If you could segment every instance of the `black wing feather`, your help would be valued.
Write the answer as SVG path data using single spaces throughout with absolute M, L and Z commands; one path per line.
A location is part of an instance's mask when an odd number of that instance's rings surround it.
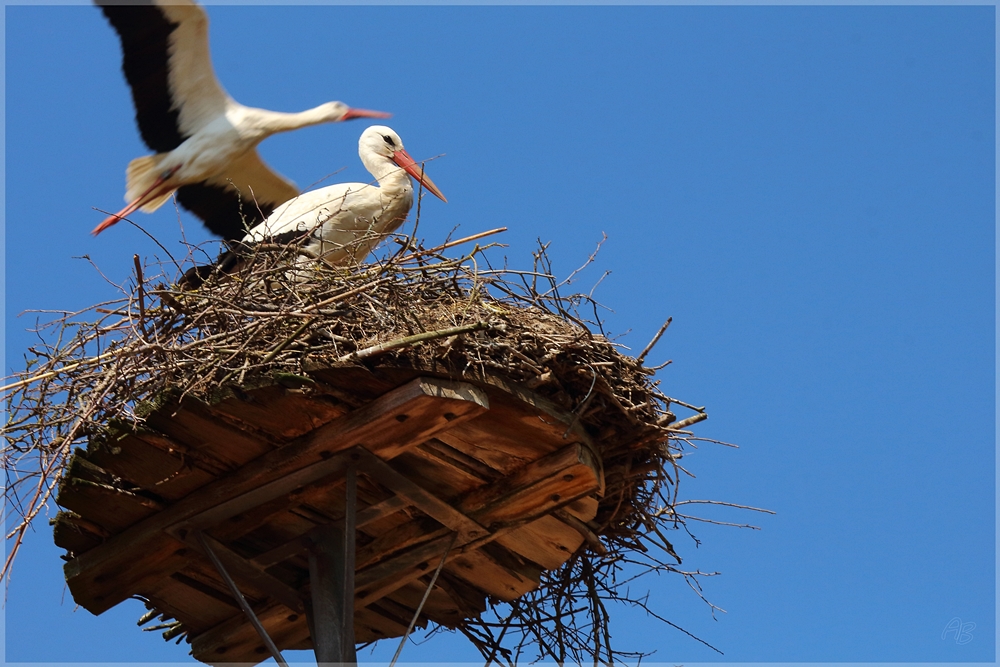
M 244 258 L 252 256 L 255 244 L 250 244 L 238 241 L 227 242 L 227 248 L 212 264 L 194 266 L 186 271 L 177 283 L 183 290 L 191 290 L 199 288 L 214 274 L 227 275 L 239 269 Z M 267 242 L 280 245 L 285 245 L 304 239 L 304 234 L 300 231 L 290 231 L 268 238 Z
M 233 187 L 198 183 L 180 187 L 177 191 L 177 199 L 181 205 L 200 218 L 211 232 L 227 241 L 237 241 L 243 238 L 248 230 L 264 220 L 274 209 L 277 205 L 264 202 L 257 202 L 243 198 Z
M 143 140 L 150 149 L 156 152 L 168 152 L 180 145 L 185 139 L 179 129 L 179 109 L 172 109 L 173 101 L 169 84 L 169 52 L 170 36 L 179 24 L 171 22 L 158 7 L 147 0 L 129 0 L 131 4 L 119 4 L 105 0 L 95 0 L 120 37 L 123 56 L 122 70 L 131 89 L 136 112 L 136 121 Z

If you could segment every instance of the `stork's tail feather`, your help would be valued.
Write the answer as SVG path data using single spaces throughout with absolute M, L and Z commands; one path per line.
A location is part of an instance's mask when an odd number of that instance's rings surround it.
M 137 158 L 129 163 L 126 170 L 126 187 L 125 202 L 133 202 L 144 193 L 150 190 L 162 173 L 162 169 L 159 165 L 165 154 L 161 153 Z M 146 213 L 150 213 L 156 210 L 169 200 L 174 191 L 170 190 L 159 196 L 144 203 L 140 210 Z

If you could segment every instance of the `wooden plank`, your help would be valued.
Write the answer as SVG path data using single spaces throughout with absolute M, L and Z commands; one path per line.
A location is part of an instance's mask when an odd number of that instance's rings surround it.
M 342 479 L 326 478 L 302 487 L 274 500 L 240 513 L 213 527 L 210 532 L 219 540 L 229 544 L 237 540 L 248 546 L 254 553 L 258 554 L 276 547 L 303 534 L 318 525 L 325 525 L 343 516 L 343 500 Z M 367 505 L 378 503 L 387 497 L 388 493 L 362 477 L 359 481 L 358 495 L 360 501 Z
M 371 522 L 363 528 L 362 532 L 365 533 L 365 538 L 372 538 L 375 536 L 381 536 L 394 531 L 414 520 L 416 512 L 411 508 L 407 507 L 401 511 L 390 513 Z M 367 544 L 368 539 L 362 539 L 358 544 Z
M 164 435 L 156 433 L 148 429 L 143 428 L 127 435 L 127 438 L 138 440 L 144 444 L 169 454 L 178 456 L 192 468 L 202 470 L 214 478 L 229 472 L 234 468 L 232 464 L 221 460 L 213 456 L 208 452 L 172 439 Z
M 353 404 L 358 407 L 415 379 L 410 377 L 400 381 L 392 382 L 377 376 L 366 366 L 358 364 L 352 365 L 339 365 L 332 368 L 325 364 L 320 364 L 312 368 L 306 361 L 305 368 L 309 376 L 321 383 L 322 391 L 333 395 L 348 404 Z
M 199 400 L 189 397 L 180 403 L 172 402 L 146 416 L 146 425 L 188 446 L 207 453 L 232 468 L 238 467 L 272 450 L 278 443 L 271 440 L 262 432 L 251 434 L 231 424 L 221 415 L 212 411 L 210 406 Z
M 248 427 L 266 433 L 277 440 L 289 440 L 300 436 L 333 420 L 349 411 L 349 407 L 331 397 L 319 395 L 308 395 L 300 391 L 289 390 L 279 384 L 256 389 L 238 397 L 234 396 L 212 406 L 213 411 L 227 416 L 237 423 L 244 424 Z
M 219 603 L 228 606 L 232 609 L 239 610 L 239 604 L 231 592 L 225 589 L 225 584 L 218 582 L 218 574 L 214 573 L 210 576 L 201 571 L 190 567 L 180 572 L 175 572 L 167 578 L 176 582 L 215 600 Z M 259 592 L 258 597 L 253 598 L 254 602 L 260 602 Z
M 231 600 L 224 602 L 211 595 L 206 594 L 202 590 L 187 585 L 181 581 L 172 577 L 166 577 L 137 592 L 152 602 L 155 608 L 184 623 L 192 635 L 206 631 L 233 615 L 235 603 Z
M 526 426 L 537 427 L 536 421 L 540 421 L 544 430 L 548 432 L 555 442 L 569 443 L 580 442 L 593 448 L 594 443 L 576 417 L 571 413 L 545 397 L 521 385 L 493 375 L 482 375 L 479 380 L 488 389 L 487 393 L 493 401 L 505 408 L 509 407 Z M 530 415 L 523 408 L 523 404 L 531 405 L 535 410 L 535 415 Z M 503 408 L 498 414 L 506 412 Z M 491 390 L 495 387 L 498 391 Z
M 449 533 L 418 545 L 399 555 L 358 572 L 356 579 L 356 606 L 365 606 L 397 590 L 411 581 L 423 575 L 430 566 L 430 561 L 439 560 L 443 557 L 446 549 L 452 541 Z
M 246 593 L 248 589 L 256 590 L 283 604 L 291 610 L 301 613 L 305 613 L 305 606 L 297 590 L 287 585 L 270 575 L 262 569 L 244 558 L 210 536 L 203 533 L 202 536 L 222 563 L 228 573 L 237 583 L 242 591 Z M 193 533 L 185 541 L 193 546 L 197 544 Z
M 421 619 L 426 619 L 449 627 L 453 627 L 467 617 L 458 602 L 452 598 L 442 586 L 436 583 L 434 588 L 429 593 L 421 615 Z M 427 574 L 420 579 L 415 580 L 395 591 L 392 595 L 382 599 L 373 606 L 380 606 L 387 600 L 408 610 L 407 623 L 419 605 L 427 589 L 431 574 Z
M 487 597 L 481 590 L 470 585 L 465 581 L 442 570 L 438 580 L 437 586 L 446 592 L 455 603 L 461 611 L 462 619 L 476 617 L 487 610 Z
M 583 536 L 577 531 L 551 516 L 544 516 L 496 538 L 497 543 L 547 569 L 555 569 L 561 566 L 579 547 L 583 542 Z
M 261 567 L 268 567 L 306 550 L 313 541 L 326 531 L 331 529 L 334 524 L 325 524 L 314 528 L 291 541 L 252 558 L 251 561 Z M 394 513 L 407 506 L 408 502 L 400 496 L 394 496 L 376 505 L 366 508 L 358 513 L 356 520 L 356 526 L 360 528 L 385 516 Z
M 99 483 L 81 479 L 66 478 L 60 486 L 57 503 L 66 509 L 72 510 L 110 532 L 115 533 L 157 512 L 159 508 L 154 502 L 123 490 Z
M 379 608 L 356 608 L 355 621 L 355 642 L 359 643 L 400 636 L 405 633 L 408 622 L 400 622 L 390 616 L 381 615 Z
M 186 489 L 172 490 L 165 484 L 183 472 L 187 472 L 184 460 L 178 455 L 166 452 L 130 435 L 124 435 L 116 438 L 98 439 L 91 439 L 85 455 L 87 460 L 119 477 L 147 490 L 155 491 L 160 496 L 169 499 L 177 499 L 213 478 L 206 473 L 202 473 L 201 483 Z
M 486 482 L 491 482 L 499 479 L 500 475 L 497 471 L 481 462 L 435 438 L 420 445 L 413 451 L 418 451 L 429 459 L 439 461 L 466 474 L 469 478 Z
M 228 663 L 241 662 L 255 664 L 270 657 L 267 650 L 254 629 L 247 621 L 241 611 L 204 633 L 191 637 L 191 648 L 193 657 L 202 662 L 212 665 L 224 665 Z M 280 650 L 300 643 L 309 636 L 308 626 L 301 615 L 290 611 L 283 605 L 274 602 L 264 605 L 253 605 L 253 609 L 261 623 Z
M 363 568 L 386 559 L 400 552 L 418 545 L 440 537 L 449 533 L 449 529 L 441 527 L 437 522 L 426 518 L 421 518 L 399 526 L 391 531 L 381 533 L 371 542 L 358 549 L 357 560 L 358 569 Z
M 157 501 L 120 488 L 115 478 L 101 468 L 86 460 L 83 451 L 75 451 L 71 459 L 66 474 L 60 482 L 56 499 L 57 504 L 80 515 L 110 533 L 115 533 L 159 511 L 163 507 Z
M 493 483 L 466 493 L 460 497 L 457 511 L 444 501 L 451 489 L 466 491 L 461 487 L 483 479 L 484 473 L 496 478 L 498 473 L 484 463 L 442 442 L 426 442 L 410 450 L 402 449 L 400 455 L 419 457 L 421 461 L 433 462 L 441 466 L 446 478 L 431 490 L 424 481 L 426 473 L 419 470 L 406 470 L 411 478 L 415 475 L 421 480 L 416 486 L 416 495 L 423 493 L 431 496 L 432 512 L 438 514 L 437 519 L 442 519 L 444 513 L 449 514 L 448 521 L 472 521 L 472 517 L 496 530 L 496 536 L 485 536 L 479 540 L 469 541 L 452 557 L 441 579 L 441 589 L 433 591 L 426 607 L 426 616 L 435 620 L 455 623 L 457 603 L 464 604 L 468 608 L 474 608 L 477 602 L 484 602 L 482 589 L 476 584 L 486 578 L 487 587 L 492 586 L 496 589 L 492 594 L 501 597 L 517 590 L 529 590 L 537 584 L 537 577 L 530 574 L 541 557 L 537 552 L 526 554 L 520 552 L 529 551 L 523 534 L 517 535 L 525 526 L 517 527 L 527 518 L 531 518 L 531 512 L 562 506 L 576 514 L 586 514 L 591 507 L 596 508 L 596 499 L 589 498 L 579 510 L 575 506 L 580 504 L 571 498 L 577 487 L 577 481 L 564 479 L 555 473 L 556 464 L 551 461 L 530 471 L 524 466 L 510 479 L 505 480 L 493 490 Z M 392 530 L 392 538 L 398 541 L 394 547 L 388 539 L 383 545 L 390 549 L 388 554 L 371 552 L 367 555 L 374 560 L 373 565 L 382 566 L 381 579 L 376 576 L 380 572 L 372 569 L 367 575 L 374 580 L 374 585 L 389 584 L 383 592 L 385 597 L 378 598 L 368 610 L 358 610 L 357 619 L 374 614 L 369 623 L 358 623 L 356 635 L 359 639 L 363 635 L 374 635 L 379 627 L 383 633 L 394 623 L 386 616 L 380 616 L 372 610 L 380 610 L 392 616 L 399 615 L 401 609 L 412 608 L 412 598 L 416 591 L 422 594 L 423 586 L 420 577 L 426 578 L 428 571 L 435 567 L 450 537 L 450 533 L 443 528 L 437 539 L 446 538 L 443 543 L 432 546 L 434 530 L 428 535 L 426 523 L 422 528 L 423 535 L 414 538 L 407 548 L 398 548 L 399 531 Z M 321 520 L 325 517 L 338 516 L 336 507 L 321 503 L 314 507 L 320 511 L 316 514 L 306 501 L 296 499 L 278 513 L 272 512 L 265 515 L 265 522 L 281 521 L 289 513 L 300 513 L 311 520 Z M 267 656 L 254 656 L 254 648 L 250 644 L 259 643 L 253 636 L 244 640 L 240 639 L 242 631 L 237 629 L 232 642 L 226 646 L 226 660 L 233 660 L 235 655 L 245 655 L 247 659 L 255 662 Z M 411 501 L 400 499 L 397 495 L 390 505 L 385 505 L 373 518 L 372 527 L 380 521 L 392 520 L 387 525 L 394 525 L 405 518 L 398 511 Z M 281 627 L 277 632 L 296 637 L 296 648 L 306 648 L 311 642 L 308 631 L 303 631 L 304 619 L 293 622 L 286 620 L 280 622 Z M 268 538 L 265 534 L 268 524 L 260 524 L 261 538 L 249 535 L 245 546 L 239 547 L 244 554 L 254 554 L 253 540 L 266 548 Z M 574 463 L 571 456 L 564 454 L 564 460 L 569 462 L 569 475 L 585 474 L 580 471 L 580 455 Z M 293 569 L 287 571 L 282 566 L 271 570 L 292 581 L 295 577 Z M 517 445 L 524 451 L 530 451 L 530 432 L 520 431 L 527 439 Z M 488 549 L 477 553 L 494 537 L 499 538 L 493 553 Z M 534 536 L 543 535 L 550 537 L 537 525 L 523 532 L 528 533 L 534 530 Z M 550 550 L 557 549 L 558 539 L 549 539 L 544 547 Z M 596 468 L 598 482 L 590 492 L 599 491 L 600 470 L 599 463 Z M 466 581 L 454 575 L 453 570 L 459 570 L 472 581 Z M 432 547 L 436 546 L 439 553 L 421 559 Z M 412 521 L 401 526 L 404 538 L 408 528 L 417 522 Z M 327 450 L 327 461 L 337 456 L 337 451 Z M 348 447 L 354 444 L 368 444 L 359 438 L 353 443 L 345 443 Z M 380 478 L 379 482 L 392 488 L 392 483 Z M 519 559 L 508 551 L 518 553 L 529 562 Z M 411 414 L 399 424 L 403 424 L 416 417 Z M 278 562 L 290 556 L 286 553 L 273 562 Z M 398 571 L 401 565 L 408 565 L 410 570 Z M 509 485 L 515 480 L 520 486 L 512 489 Z M 543 517 L 535 523 L 543 523 L 552 517 Z M 375 487 L 371 487 L 374 494 L 384 493 Z M 540 501 L 539 507 L 530 507 L 534 501 Z M 554 562 L 551 553 L 542 555 Z M 532 449 L 534 457 L 538 455 L 539 448 Z M 563 530 L 573 531 L 557 521 Z M 443 511 L 434 501 L 449 509 Z M 385 529 L 381 529 L 372 534 L 377 536 Z M 421 548 L 424 553 L 415 553 L 416 548 Z M 512 535 L 521 539 L 506 540 Z M 451 512 L 457 512 L 460 518 L 456 518 Z M 520 549 L 508 546 L 520 544 Z M 404 478 L 410 485 L 413 479 Z M 229 414 L 230 419 L 236 419 L 235 415 Z M 296 548 L 294 553 L 299 553 L 302 549 Z M 306 469 L 311 463 L 301 466 Z M 559 555 L 565 561 L 562 551 Z M 555 444 L 562 446 L 564 441 Z M 422 512 L 427 513 L 425 508 L 421 508 Z M 215 628 L 204 633 L 214 632 Z M 274 535 L 278 539 L 287 539 Z M 407 451 L 414 451 L 411 456 Z M 301 534 L 294 541 L 301 539 Z M 313 462 L 321 463 L 322 459 Z
M 463 541 L 481 536 L 487 532 L 485 528 L 469 518 L 444 501 L 436 497 L 377 457 L 362 449 L 359 453 L 358 463 L 360 471 L 409 501 L 413 505 L 435 520 L 459 533 L 459 538 Z
M 484 525 L 536 518 L 586 495 L 602 489 L 601 461 L 587 446 L 575 443 L 530 463 L 506 478 L 501 483 L 475 490 L 463 498 L 457 508 Z M 483 507 L 475 512 L 470 508 Z
M 439 435 L 438 439 L 454 449 L 477 461 L 482 465 L 494 470 L 498 478 L 528 463 L 542 453 L 532 448 L 530 438 L 525 438 L 521 432 L 513 434 L 500 432 L 491 438 L 484 438 L 483 431 L 490 431 L 488 426 L 479 425 L 470 432 L 453 429 L 451 432 Z
M 351 447 L 362 445 L 383 458 L 389 458 L 487 410 L 488 402 L 481 390 L 462 383 L 417 379 L 277 450 L 267 454 L 211 484 L 198 490 L 164 510 L 114 536 L 101 545 L 69 561 L 64 567 L 67 582 L 76 602 L 97 615 L 130 595 L 128 588 L 112 583 L 123 570 L 130 570 L 132 579 L 168 574 L 155 559 L 152 565 L 147 560 L 148 554 L 176 549 L 177 540 L 164 534 L 164 530 L 199 513 Z
M 365 643 L 382 639 L 401 636 L 405 631 L 409 618 L 404 622 L 397 621 L 392 617 L 383 614 L 381 609 L 375 607 L 371 608 L 358 610 L 355 616 L 355 643 Z M 314 646 L 311 636 L 303 636 L 297 641 L 290 640 L 288 644 L 282 646 L 282 650 L 313 650 Z
M 506 475 L 540 456 L 562 448 L 569 444 L 576 443 L 592 446 L 589 437 L 577 426 L 569 429 L 566 413 L 555 408 L 539 397 L 534 397 L 535 409 L 528 408 L 508 392 L 492 387 L 490 393 L 491 411 L 442 435 L 439 439 L 454 449 L 500 473 Z M 530 398 L 532 393 L 522 389 L 523 398 Z
M 257 486 L 174 524 L 167 530 L 173 534 L 178 534 L 207 528 L 218 524 L 236 515 L 285 496 L 296 489 L 342 472 L 346 469 L 352 459 L 358 455 L 359 449 L 352 449 L 318 462 L 306 466 L 277 479 Z
M 521 385 L 493 375 L 483 374 L 471 368 L 463 376 L 463 380 L 473 383 L 486 391 L 498 419 L 505 420 L 509 417 L 534 433 L 536 439 L 540 437 L 557 448 L 573 442 L 579 442 L 592 446 L 593 442 L 577 419 L 569 412 L 547 398 Z M 379 366 L 374 371 L 376 376 L 395 384 L 400 384 L 418 376 L 452 377 L 432 367 L 420 368 L 402 368 L 394 366 Z
M 599 499 L 593 495 L 589 495 L 578 499 L 575 501 L 566 505 L 563 509 L 577 518 L 583 521 L 590 521 L 596 516 L 599 505 Z M 598 491 L 603 495 L 603 490 Z
M 575 442 L 594 447 L 592 440 L 580 423 L 568 412 L 546 398 L 520 385 L 493 376 L 471 373 L 463 377 L 484 390 L 490 401 L 491 411 L 444 434 L 439 439 L 486 467 L 506 474 L 537 458 L 540 454 L 554 451 Z M 358 384 L 364 387 L 383 386 L 396 386 L 418 376 L 444 376 L 435 369 L 422 369 L 379 366 L 370 374 L 361 373 L 357 378 Z M 331 369 L 313 374 L 327 382 L 350 386 L 345 380 L 336 377 L 340 369 Z
M 464 471 L 435 458 L 430 454 L 420 449 L 422 445 L 411 449 L 394 459 L 393 466 L 398 470 L 406 471 L 407 478 L 420 480 L 421 487 L 444 501 L 452 501 L 467 492 L 484 484 L 487 480 L 469 475 Z
M 527 465 L 511 476 L 484 488 L 471 492 L 457 504 L 457 509 L 481 524 L 490 527 L 491 533 L 455 547 L 447 562 L 481 547 L 500 536 L 598 489 L 601 484 L 600 462 L 586 446 L 575 443 Z M 424 518 L 402 526 L 358 550 L 358 605 L 370 604 L 424 574 L 432 564 L 435 552 L 439 559 L 450 538 L 447 529 L 434 530 Z M 514 581 L 504 580 L 496 585 L 500 591 L 521 590 L 530 578 L 516 572 Z M 493 564 L 487 563 L 480 569 L 491 577 L 495 571 Z M 474 565 L 480 561 L 472 557 L 465 561 Z M 483 582 L 483 591 L 492 586 L 491 582 Z
M 560 509 L 553 512 L 552 516 L 579 533 L 587 543 L 590 549 L 602 556 L 607 555 L 607 549 L 600 539 L 590 528 L 587 524 L 572 514 L 564 510 Z
M 53 539 L 57 547 L 65 549 L 72 554 L 84 552 L 102 543 L 110 535 L 109 531 L 94 523 L 83 518 L 75 512 L 60 511 L 50 522 L 53 526 Z
M 233 545 L 243 545 L 242 552 L 258 553 L 269 549 L 309 530 L 315 526 L 317 521 L 303 516 L 304 512 L 297 511 L 298 506 L 304 497 L 310 497 L 308 491 L 320 488 L 314 484 L 257 506 L 240 512 L 213 526 L 207 531 L 222 542 Z M 341 485 L 329 478 L 320 481 L 333 489 L 338 489 Z
M 494 544 L 487 544 L 483 548 L 462 553 L 449 561 L 445 568 L 450 573 L 462 579 L 491 596 L 507 601 L 511 601 L 536 588 L 540 582 L 541 568 L 515 556 Z
M 126 596 L 130 596 L 135 592 L 146 589 L 165 576 L 178 571 L 189 565 L 194 555 L 194 550 L 183 543 L 171 538 L 156 545 L 157 549 L 143 553 L 142 568 L 132 568 L 125 566 L 116 571 L 102 571 L 92 576 L 91 583 L 92 588 L 88 593 L 87 603 L 97 608 L 107 609 L 122 601 L 122 591 L 127 591 Z M 102 549 L 115 538 L 111 538 L 94 549 Z M 78 559 L 73 559 L 64 566 L 64 572 L 66 567 Z

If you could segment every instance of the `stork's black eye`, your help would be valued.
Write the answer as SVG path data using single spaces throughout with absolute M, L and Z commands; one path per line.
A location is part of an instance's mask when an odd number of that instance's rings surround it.
M 383 137 L 386 142 L 389 146 L 394 147 L 396 145 L 394 141 L 391 137 L 387 135 L 383 135 Z

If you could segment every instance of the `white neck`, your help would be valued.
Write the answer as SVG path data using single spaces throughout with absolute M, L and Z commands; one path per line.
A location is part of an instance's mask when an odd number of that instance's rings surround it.
M 360 156 L 364 165 L 375 178 L 384 194 L 392 196 L 403 192 L 412 190 L 412 185 L 409 175 L 400 167 L 388 157 L 367 152 Z
M 253 126 L 263 137 L 278 133 L 296 130 L 302 128 L 340 120 L 339 115 L 332 113 L 328 106 L 321 105 L 314 108 L 295 113 L 288 113 L 259 109 L 252 109 Z

